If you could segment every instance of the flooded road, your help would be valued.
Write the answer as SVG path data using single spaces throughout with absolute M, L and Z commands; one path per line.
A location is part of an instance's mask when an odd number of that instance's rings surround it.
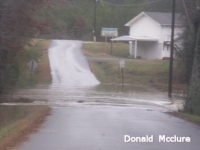
M 184 120 L 179 119 L 166 114 L 168 110 L 166 109 L 142 102 L 136 104 L 131 98 L 123 98 L 123 104 L 114 102 L 110 105 L 110 100 L 104 99 L 104 102 L 109 100 L 109 104 L 101 103 L 101 105 L 95 104 L 89 99 L 86 104 L 82 103 L 70 102 L 72 104 L 67 106 L 67 103 L 60 100 L 60 103 L 52 106 L 51 116 L 48 117 L 47 120 L 37 133 L 33 134 L 29 140 L 16 150 L 134 150 L 132 149 L 141 150 L 189 150 L 196 150 L 200 146 L 199 142 L 200 136 L 200 127 Z M 159 136 L 161 135 L 172 137 L 174 136 L 185 137 L 191 137 L 191 143 L 184 142 L 180 143 L 172 142 L 159 142 Z M 153 136 L 153 142 L 124 142 L 124 136 L 127 135 L 137 137 Z M 128 106 L 124 106 L 124 102 L 130 102 Z M 78 99 L 84 95 L 77 95 Z M 52 98 L 51 106 L 54 102 Z M 124 99 L 130 99 L 127 101 Z
M 170 150 L 174 149 L 179 150 L 196 150 L 200 146 L 199 142 L 200 136 L 200 127 L 186 121 L 169 115 L 165 113 L 169 111 L 171 101 L 167 98 L 167 94 L 145 86 L 125 86 L 122 92 L 121 85 L 113 85 L 101 84 L 93 87 L 72 87 L 62 86 L 40 85 L 33 89 L 19 91 L 15 96 L 24 96 L 35 100 L 34 104 L 39 104 L 50 105 L 52 109 L 51 114 L 39 131 L 31 136 L 29 140 L 14 150 L 134 150 Z M 175 137 L 174 136 L 191 138 L 191 142 L 187 143 L 187 142 L 178 143 L 174 142 L 165 142 L 159 141 L 159 136 Z M 153 136 L 153 142 L 125 142 L 125 136 L 140 137 Z
M 28 89 L 22 90 L 16 93 L 15 93 L 14 97 L 23 97 L 35 100 L 33 104 L 49 105 L 54 106 L 63 106 L 94 105 L 119 105 L 126 106 L 139 107 L 143 105 L 149 106 L 153 106 L 158 105 L 164 107 L 171 106 L 172 101 L 167 98 L 167 93 L 161 92 L 150 87 L 146 86 L 136 86 L 130 85 L 124 86 L 123 89 L 121 85 L 103 84 L 98 85 L 90 87 L 80 87 L 61 85 L 63 86 L 45 85 L 39 85 L 33 89 Z M 182 102 L 182 99 L 177 99 L 172 102 Z

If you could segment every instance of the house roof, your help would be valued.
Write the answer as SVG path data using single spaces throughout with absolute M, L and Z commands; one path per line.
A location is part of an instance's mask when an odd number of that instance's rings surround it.
M 136 20 L 145 15 L 148 17 L 149 17 L 158 23 L 158 24 L 163 25 L 171 25 L 172 17 L 172 13 L 155 12 L 142 12 L 127 23 L 126 22 L 125 26 L 131 26 Z M 175 25 L 180 26 L 183 24 L 183 18 L 184 18 L 181 14 L 177 13 L 175 15 Z
M 136 39 L 134 39 L 129 36 L 124 36 L 126 35 L 122 36 L 110 39 L 112 41 L 134 41 Z
M 154 38 L 143 36 L 137 36 L 131 37 L 133 36 L 124 36 L 126 35 L 115 38 L 111 39 L 112 43 L 114 41 L 157 41 L 159 40 Z

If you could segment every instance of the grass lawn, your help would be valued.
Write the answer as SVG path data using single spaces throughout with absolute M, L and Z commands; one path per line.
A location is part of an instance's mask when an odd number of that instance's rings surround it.
M 168 83 L 168 79 L 169 61 L 167 60 L 147 60 L 137 59 L 133 59 L 130 61 L 126 61 L 124 71 L 124 81 L 126 84 L 145 85 L 151 85 L 163 91 L 167 90 Z M 121 43 L 117 43 L 113 44 L 113 53 L 114 54 L 110 55 L 110 43 L 84 43 L 83 46 L 83 51 L 86 56 L 95 57 L 110 57 L 125 58 L 129 58 L 129 45 L 127 44 Z M 89 62 L 91 70 L 100 81 L 100 82 L 105 83 L 121 83 L 121 70 L 120 70 L 118 61 L 103 61 L 99 62 L 91 61 Z M 173 79 L 174 84 L 173 85 L 175 90 L 185 90 L 186 85 L 184 84 L 183 80 L 182 71 L 179 66 L 178 62 L 174 62 L 174 81 Z
M 83 46 L 83 52 L 85 56 L 96 57 L 116 57 L 127 58 L 129 55 L 129 44 L 121 43 L 114 43 L 113 45 L 112 56 L 111 53 L 111 44 L 109 43 L 102 42 L 99 42 L 95 43 L 84 43 Z

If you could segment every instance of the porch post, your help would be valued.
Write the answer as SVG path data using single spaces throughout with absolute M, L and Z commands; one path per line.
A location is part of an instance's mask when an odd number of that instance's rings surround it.
M 135 60 L 137 57 L 137 40 L 135 40 L 135 55 L 134 53 L 135 56 Z
M 133 48 L 132 41 L 129 41 L 129 51 L 130 55 L 133 55 Z

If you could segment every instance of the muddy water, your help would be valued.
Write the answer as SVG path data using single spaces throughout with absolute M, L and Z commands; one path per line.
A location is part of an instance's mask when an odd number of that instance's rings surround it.
M 29 98 L 35 101 L 31 105 L 37 105 L 37 107 L 28 106 L 24 107 L 25 104 L 17 106 L 13 106 L 13 104 L 9 104 L 9 106 L 5 105 L 0 105 L 0 129 L 18 119 L 25 117 L 26 114 L 30 113 L 32 109 L 37 109 L 39 105 L 48 105 L 52 107 L 86 107 L 88 110 L 91 107 L 99 108 L 100 107 L 107 107 L 111 108 L 116 107 L 127 107 L 154 110 L 155 106 L 164 107 L 172 110 L 176 110 L 179 108 L 175 105 L 171 105 L 172 101 L 168 99 L 167 94 L 159 91 L 147 86 L 135 86 L 127 85 L 123 87 L 120 85 L 105 84 L 101 84 L 96 86 L 89 87 L 81 86 L 76 87 L 74 86 L 61 85 L 57 86 L 49 85 L 39 85 L 32 89 L 27 89 L 21 90 L 17 92 L 13 95 L 13 98 Z M 182 101 L 176 98 L 175 102 L 180 102 Z
M 125 106 L 138 107 L 149 106 L 158 105 L 162 106 L 171 104 L 172 101 L 168 99 L 167 94 L 146 86 L 124 86 L 123 89 L 121 85 L 101 84 L 96 86 L 90 87 L 81 87 L 70 86 L 61 85 L 63 86 L 42 85 L 38 85 L 36 88 L 32 89 L 21 90 L 14 95 L 14 97 L 26 97 L 35 100 L 34 104 L 44 104 L 54 106 L 69 106 L 98 105 L 107 105 L 111 106 L 116 105 Z

